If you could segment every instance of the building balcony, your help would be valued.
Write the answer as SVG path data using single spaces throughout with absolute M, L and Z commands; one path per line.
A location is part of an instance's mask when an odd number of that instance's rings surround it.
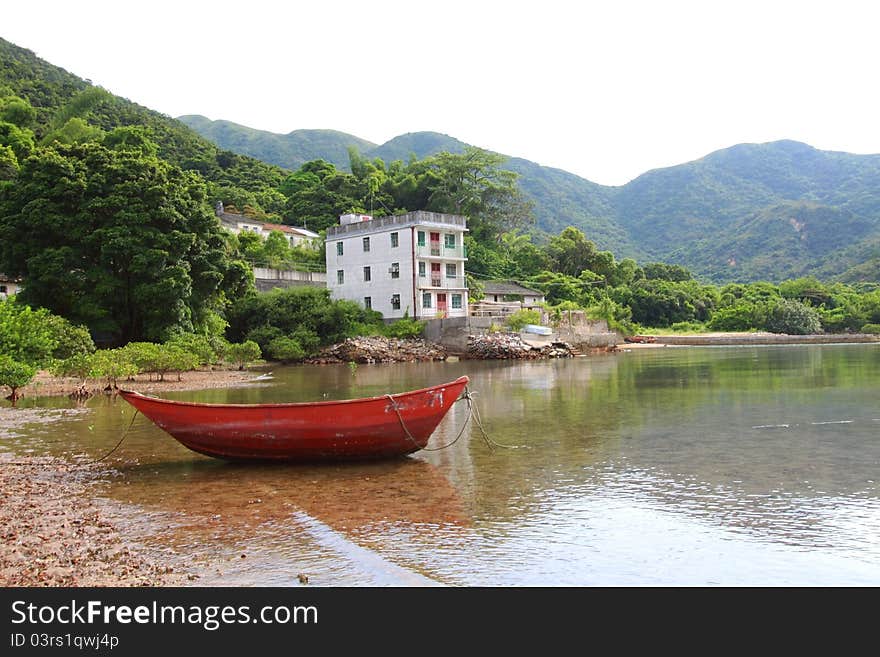
M 429 277 L 417 277 L 417 285 L 419 289 L 459 289 L 463 290 L 467 288 L 467 283 L 465 277 L 440 277 L 433 276 Z
M 419 312 L 419 318 L 424 320 L 433 319 L 445 319 L 457 317 L 467 317 L 468 313 L 467 309 L 449 307 L 444 309 L 432 308 L 422 308 Z
M 467 258 L 466 249 L 461 245 L 454 247 L 446 247 L 442 245 L 431 244 L 427 245 L 421 245 L 417 246 L 415 251 L 416 257 L 426 259 L 430 258 L 437 259 L 450 259 L 461 260 Z

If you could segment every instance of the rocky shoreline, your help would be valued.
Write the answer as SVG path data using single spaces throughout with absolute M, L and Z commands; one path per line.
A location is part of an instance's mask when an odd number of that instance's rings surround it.
M 3 492 L 0 512 L 0 586 L 51 587 L 62 586 L 179 586 L 193 583 L 199 576 L 180 567 L 151 557 L 125 537 L 106 509 L 89 493 L 104 475 L 98 465 L 70 463 L 51 457 L 25 457 L 0 453 L 0 486 Z

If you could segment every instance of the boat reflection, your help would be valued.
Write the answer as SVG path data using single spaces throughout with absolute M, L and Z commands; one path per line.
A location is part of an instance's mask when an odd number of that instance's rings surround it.
M 214 535 L 218 532 L 244 534 L 254 529 L 282 535 L 296 513 L 305 513 L 338 531 L 351 534 L 372 526 L 388 523 L 447 525 L 467 525 L 468 519 L 456 490 L 434 465 L 414 457 L 389 461 L 326 465 L 233 464 L 204 459 L 118 466 L 121 480 L 107 490 L 110 496 L 124 502 L 131 501 L 156 511 L 173 513 L 178 526 L 185 526 L 195 535 Z

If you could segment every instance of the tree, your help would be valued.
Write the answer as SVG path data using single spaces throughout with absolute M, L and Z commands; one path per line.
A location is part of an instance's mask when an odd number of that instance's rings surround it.
M 554 271 L 576 278 L 583 270 L 588 269 L 596 254 L 596 248 L 594 243 L 586 238 L 582 231 L 574 227 L 568 226 L 559 235 L 551 238 L 547 248 L 548 253 L 554 265 Z
M 36 120 L 36 111 L 27 100 L 17 96 L 8 96 L 0 99 L 0 121 L 11 123 L 22 128 L 31 128 Z
M 493 239 L 503 232 L 532 224 L 534 220 L 532 205 L 520 192 L 517 185 L 518 174 L 500 167 L 507 157 L 468 145 L 462 154 L 442 152 L 424 160 L 421 165 L 429 194 L 427 210 L 464 215 L 469 218 L 469 230 L 480 239 Z
M 33 133 L 28 129 L 19 127 L 13 123 L 0 121 L 0 145 L 9 147 L 15 156 L 17 164 L 22 163 L 33 151 L 35 147 L 35 142 Z
M 28 364 L 17 361 L 10 357 L 5 355 L 0 355 L 0 386 L 8 386 L 11 390 L 11 394 L 7 398 L 11 400 L 13 404 L 20 398 L 17 391 L 29 383 L 33 378 L 36 373 L 36 368 Z
M 254 342 L 249 340 L 242 343 L 236 343 L 230 344 L 227 352 L 227 356 L 232 362 L 237 364 L 239 370 L 244 370 L 247 365 L 260 359 L 261 355 L 260 347 Z
M 646 279 L 663 280 L 673 282 L 678 282 L 687 281 L 692 279 L 692 275 L 685 267 L 676 264 L 658 263 L 649 263 L 642 268 Z
M 183 172 L 148 153 L 139 142 L 136 146 L 112 133 L 107 141 L 115 147 L 94 143 L 39 149 L 23 166 L 15 184 L 0 197 L 0 271 L 27 278 L 27 285 L 19 296 L 28 303 L 47 308 L 77 324 L 85 324 L 94 333 L 105 334 L 118 343 L 143 339 L 162 340 L 175 329 L 191 331 L 222 298 L 220 285 L 226 275 L 229 261 L 219 223 L 206 202 L 206 188 L 196 174 Z

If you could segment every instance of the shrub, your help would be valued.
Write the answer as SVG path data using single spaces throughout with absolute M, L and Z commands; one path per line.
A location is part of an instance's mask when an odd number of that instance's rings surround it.
M 407 314 L 402 318 L 386 326 L 383 332 L 386 337 L 405 339 L 416 338 L 420 337 L 423 333 L 426 322 L 417 320 L 410 318 Z
M 540 324 L 541 320 L 541 313 L 537 310 L 522 309 L 512 313 L 506 318 L 505 322 L 511 331 L 520 331 L 525 325 L 532 324 Z
M 52 315 L 44 309 L 33 310 L 28 306 L 12 300 L 0 301 L 0 354 L 8 356 L 15 361 L 39 367 L 50 363 L 54 351 L 58 345 L 58 341 L 47 319 Z
M 769 332 L 797 335 L 821 333 L 821 322 L 817 311 L 801 302 L 789 299 L 779 299 L 770 311 L 765 327 Z
M 715 331 L 747 331 L 763 327 L 766 321 L 766 307 L 761 303 L 754 303 L 746 301 L 741 301 L 733 305 L 720 308 L 715 310 L 707 325 L 707 329 Z
M 57 377 L 74 377 L 80 379 L 81 383 L 90 377 L 93 366 L 93 354 L 79 353 L 71 356 L 63 360 L 55 361 L 51 368 L 51 373 Z
M 261 350 L 268 352 L 269 345 L 274 340 L 285 336 L 284 330 L 275 326 L 263 325 L 250 330 L 245 337 L 247 341 L 251 341 L 257 344 Z
M 149 373 L 156 372 L 159 363 L 160 347 L 158 344 L 147 342 L 131 342 L 121 349 L 126 353 L 128 360 L 135 365 L 138 373 Z
M 306 354 L 300 342 L 293 338 L 281 336 L 272 340 L 268 346 L 267 355 L 272 359 L 284 362 L 297 361 L 302 360 Z
M 47 325 L 51 331 L 53 339 L 58 343 L 51 354 L 54 359 L 67 359 L 76 355 L 94 353 L 96 348 L 88 329 L 84 326 L 75 325 L 62 317 L 49 314 L 45 319 Z
M 248 340 L 242 343 L 236 343 L 230 344 L 227 357 L 230 361 L 238 365 L 238 370 L 243 370 L 250 363 L 258 361 L 261 357 L 261 351 L 259 345 L 251 340 Z
M 98 379 L 105 378 L 108 386 L 116 386 L 118 379 L 132 376 L 138 373 L 138 368 L 131 358 L 131 354 L 123 348 L 98 350 L 91 357 L 91 368 L 89 372 L 89 377 Z
M 156 371 L 159 375 L 159 380 L 163 382 L 165 373 L 172 371 L 178 372 L 178 380 L 181 380 L 181 375 L 182 371 L 188 371 L 197 368 L 199 364 L 199 358 L 193 354 L 176 344 L 170 343 L 159 344 L 158 357 L 156 364 Z
M 685 322 L 679 322 L 673 323 L 670 327 L 673 332 L 686 332 L 690 333 L 697 332 L 701 332 L 706 328 L 703 324 L 699 322 L 683 321 Z
M 191 333 L 183 333 L 175 336 L 165 344 L 171 345 L 175 345 L 192 354 L 198 359 L 198 365 L 202 365 L 206 366 L 217 362 L 218 356 L 209 338 L 205 336 Z
M 868 323 L 861 327 L 860 332 L 868 334 L 880 334 L 880 324 Z

